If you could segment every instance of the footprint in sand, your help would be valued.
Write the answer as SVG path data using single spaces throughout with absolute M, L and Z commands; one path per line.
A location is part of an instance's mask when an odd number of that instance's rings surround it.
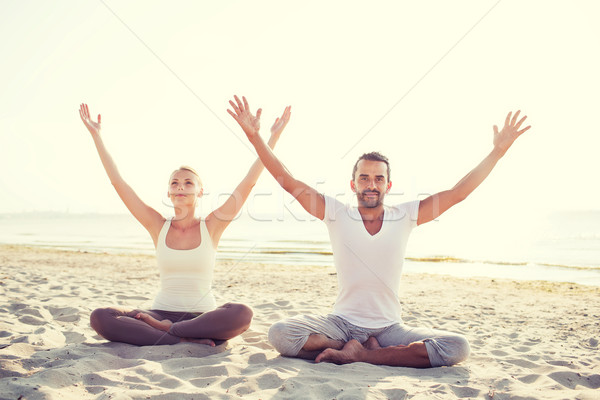
M 263 353 L 257 353 L 250 355 L 250 357 L 248 359 L 248 363 L 251 364 L 263 364 L 267 362 L 267 358 L 265 354 Z
M 77 308 L 71 307 L 62 307 L 48 306 L 47 308 L 50 313 L 54 319 L 54 320 L 64 322 L 77 322 L 80 320 L 79 311 Z
M 259 376 L 257 379 L 258 388 L 262 390 L 275 389 L 280 387 L 286 381 L 281 378 L 274 372 L 270 372 Z M 266 358 L 265 361 L 266 363 Z
M 8 306 L 8 311 L 11 313 L 15 313 L 20 310 L 28 307 L 28 305 L 23 303 L 15 303 Z
M 506 362 L 525 368 L 534 369 L 541 366 L 537 364 L 526 360 L 520 359 L 507 359 Z
M 582 347 L 594 350 L 598 348 L 599 341 L 597 339 L 593 338 L 590 338 L 586 340 L 581 342 Z
M 449 385 L 450 388 L 455 395 L 462 399 L 467 398 L 473 398 L 477 397 L 480 393 L 480 390 L 465 386 L 461 386 Z
M 82 334 L 77 332 L 63 332 L 64 337 L 67 344 L 78 344 L 82 343 L 86 341 L 86 337 Z
M 47 322 L 43 319 L 38 318 L 30 315 L 26 315 L 24 316 L 19 318 L 19 322 L 29 325 L 45 325 Z
M 548 360 L 547 363 L 556 366 L 561 366 L 565 367 L 574 368 L 574 366 L 571 361 L 555 360 Z
M 144 301 L 149 299 L 148 298 L 143 296 L 131 296 L 121 295 L 117 295 L 116 298 L 120 300 L 140 300 Z
M 518 380 L 524 383 L 528 384 L 532 384 L 536 382 L 537 380 L 541 378 L 541 375 L 537 374 L 530 374 L 525 376 L 519 377 L 517 377 Z
M 600 388 L 600 375 L 596 374 L 590 375 L 586 375 L 578 373 L 567 371 L 563 371 L 559 372 L 554 372 L 549 374 L 548 376 L 553 379 L 561 385 L 574 390 L 578 386 L 582 386 L 593 389 L 597 389 Z

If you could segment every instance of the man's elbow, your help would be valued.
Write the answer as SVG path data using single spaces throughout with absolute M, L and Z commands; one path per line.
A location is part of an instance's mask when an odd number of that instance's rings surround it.
M 447 208 L 449 208 L 461 202 L 467 198 L 469 194 L 469 193 L 462 191 L 458 188 L 455 188 L 448 191 L 446 196 L 444 196 L 447 200 L 443 202 L 447 204 Z
M 468 197 L 469 193 L 457 191 L 453 196 L 453 204 L 457 204 L 463 201 Z

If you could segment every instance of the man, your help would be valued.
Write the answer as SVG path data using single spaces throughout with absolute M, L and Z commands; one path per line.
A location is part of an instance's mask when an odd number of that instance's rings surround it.
M 502 131 L 494 126 L 493 150 L 484 160 L 452 188 L 424 199 L 389 207 L 383 206 L 383 199 L 391 187 L 389 161 L 379 153 L 369 153 L 360 157 L 354 167 L 351 186 L 357 197 L 358 207 L 347 206 L 333 198 L 320 194 L 313 188 L 294 178 L 277 158 L 259 135 L 260 108 L 255 118 L 250 112 L 245 98 L 241 101 L 235 96 L 236 103 L 229 101 L 234 111 L 227 110 L 241 126 L 266 168 L 287 192 L 293 196 L 307 212 L 325 222 L 329 231 L 338 278 L 339 293 L 332 313 L 325 316 L 298 316 L 281 321 L 270 327 L 269 340 L 282 355 L 344 364 L 359 361 L 382 365 L 426 368 L 453 365 L 466 359 L 470 352 L 469 342 L 462 335 L 432 329 L 408 327 L 401 322 L 398 290 L 406 244 L 411 230 L 416 226 L 434 220 L 451 207 L 465 199 L 487 176 L 516 139 L 531 127 L 520 128 L 526 118 L 518 119 L 520 111 L 508 114 Z

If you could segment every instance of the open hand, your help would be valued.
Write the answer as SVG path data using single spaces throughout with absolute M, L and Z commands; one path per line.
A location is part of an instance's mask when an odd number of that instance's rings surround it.
M 512 112 L 509 112 L 506 118 L 504 126 L 501 131 L 498 131 L 498 127 L 494 124 L 494 137 L 493 141 L 494 147 L 502 151 L 503 153 L 507 151 L 518 137 L 532 127 L 529 125 L 519 131 L 519 129 L 527 117 L 526 116 L 517 121 L 520 111 L 519 109 L 511 119 Z
M 96 122 L 91 119 L 89 109 L 87 104 L 82 103 L 79 110 L 80 116 L 84 124 L 89 131 L 92 135 L 96 135 L 100 134 L 101 128 L 101 114 L 98 115 L 98 121 Z
M 281 117 L 276 118 L 275 122 L 271 128 L 271 132 L 272 136 L 277 136 L 277 137 L 281 134 L 288 123 L 290 119 L 291 113 L 291 106 L 287 106 L 284 111 Z
M 259 108 L 256 112 L 256 117 L 250 112 L 248 103 L 245 97 L 242 96 L 243 104 L 237 96 L 234 96 L 236 103 L 230 100 L 229 103 L 232 107 L 234 111 L 228 109 L 227 111 L 238 123 L 242 128 L 249 140 L 252 141 L 259 136 L 260 124 L 260 117 L 263 110 Z

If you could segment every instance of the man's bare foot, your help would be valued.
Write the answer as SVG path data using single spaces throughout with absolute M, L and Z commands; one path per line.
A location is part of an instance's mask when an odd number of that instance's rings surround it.
M 361 361 L 361 356 L 363 352 L 367 351 L 357 340 L 353 339 L 344 345 L 343 350 L 327 349 L 322 352 L 316 357 L 315 362 L 332 362 L 338 364 L 345 364 L 354 362 Z
M 362 344 L 367 350 L 371 350 L 380 349 L 381 347 L 376 338 L 374 337 L 369 337 L 369 339 Z
M 320 333 L 316 334 L 311 334 L 301 350 L 308 351 L 320 351 L 324 349 L 331 348 L 338 350 L 340 350 L 344 347 L 345 343 L 344 342 L 328 338 L 326 335 Z
M 140 320 L 155 328 L 163 331 L 168 332 L 168 331 L 173 323 L 169 320 L 167 319 L 160 321 L 145 313 L 144 313 L 139 312 L 135 317 L 135 318 Z
M 216 344 L 215 343 L 212 339 L 203 339 L 185 338 L 181 338 L 181 342 L 190 342 L 194 343 L 207 345 L 211 347 L 215 347 Z

